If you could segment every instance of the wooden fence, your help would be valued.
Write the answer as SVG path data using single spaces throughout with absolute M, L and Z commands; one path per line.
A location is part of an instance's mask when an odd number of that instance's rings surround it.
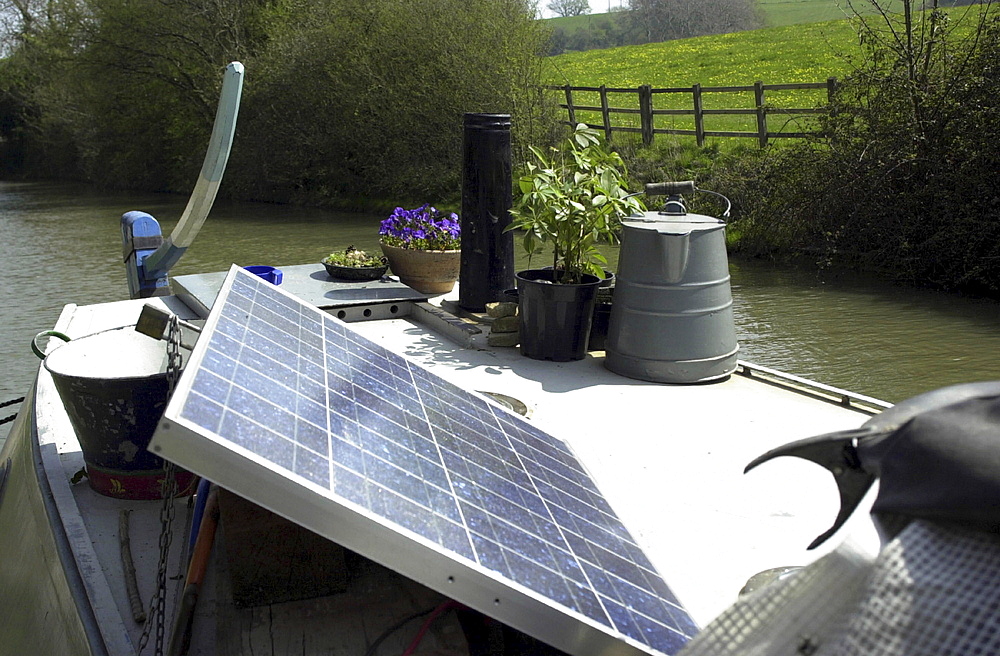
M 568 111 L 567 125 L 574 126 L 582 122 L 593 128 L 603 130 L 609 142 L 615 132 L 640 133 L 644 145 L 651 145 L 656 134 L 666 134 L 695 136 L 699 146 L 703 146 L 706 137 L 756 138 L 762 148 L 773 138 L 802 138 L 815 135 L 815 132 L 768 131 L 768 117 L 778 115 L 806 116 L 826 113 L 826 107 L 790 108 L 767 105 L 765 94 L 793 90 L 816 90 L 825 89 L 827 102 L 831 100 L 837 85 L 837 78 L 830 78 L 825 82 L 811 83 L 765 84 L 759 81 L 751 86 L 702 87 L 699 83 L 690 87 L 656 88 L 646 85 L 633 88 L 546 86 L 547 90 L 564 92 L 565 102 L 558 105 Z M 706 116 L 728 116 L 751 115 L 755 117 L 756 131 L 708 130 L 704 126 Z M 753 106 L 742 108 L 704 108 L 706 94 L 732 94 L 753 94 Z M 688 94 L 691 98 L 691 109 L 655 109 L 653 99 L 666 94 Z M 657 116 L 693 116 L 694 129 L 667 128 L 658 126 L 656 120 Z M 610 107 L 608 94 L 622 94 L 638 99 L 631 107 Z M 575 104 L 574 93 L 587 93 L 591 99 L 598 93 L 600 105 Z M 639 126 L 633 120 L 628 124 L 613 124 L 612 115 L 639 116 Z M 591 123 L 579 118 L 578 113 L 600 113 L 601 123 Z

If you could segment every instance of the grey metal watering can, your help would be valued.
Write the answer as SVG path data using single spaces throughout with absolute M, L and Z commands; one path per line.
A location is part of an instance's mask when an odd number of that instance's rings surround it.
M 682 195 L 699 191 L 691 181 L 646 185 L 646 195 L 665 195 L 669 197 L 663 209 L 634 215 L 623 221 L 622 242 L 604 364 L 609 370 L 631 378 L 668 383 L 700 383 L 726 378 L 736 369 L 738 348 L 735 331 L 723 219 L 686 212 Z

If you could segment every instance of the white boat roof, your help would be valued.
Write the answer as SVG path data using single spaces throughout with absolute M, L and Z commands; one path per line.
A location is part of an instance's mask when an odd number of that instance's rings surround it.
M 568 442 L 693 618 L 702 627 L 735 600 L 743 584 L 754 574 L 770 568 L 808 564 L 820 554 L 805 547 L 831 526 L 840 506 L 834 479 L 819 466 L 794 458 L 779 458 L 744 475 L 747 463 L 774 447 L 811 435 L 861 426 L 871 415 L 740 374 L 713 385 L 665 385 L 624 378 L 605 369 L 601 352 L 591 353 L 582 361 L 560 363 L 527 359 L 516 350 L 485 347 L 486 334 L 475 335 L 467 348 L 457 350 L 447 337 L 414 329 L 413 321 L 405 318 L 352 324 L 353 328 L 370 339 L 420 362 L 439 376 L 468 389 L 509 395 L 527 405 L 530 419 L 547 432 Z M 869 496 L 843 530 L 826 545 L 828 550 L 849 534 L 876 553 L 879 542 L 866 512 L 873 497 Z
M 811 435 L 860 426 L 872 413 L 857 406 L 878 407 L 878 402 L 860 398 L 805 381 L 776 382 L 774 378 L 748 364 L 742 362 L 738 374 L 716 384 L 664 385 L 625 378 L 604 369 L 602 352 L 592 352 L 582 361 L 560 363 L 527 359 L 515 349 L 486 346 L 488 327 L 469 319 L 443 318 L 441 308 L 454 308 L 457 292 L 425 302 L 420 298 L 399 298 L 371 307 L 374 320 L 351 322 L 354 330 L 466 389 L 510 396 L 526 405 L 531 422 L 569 444 L 694 620 L 702 627 L 734 601 L 744 583 L 754 574 L 772 568 L 808 564 L 849 536 L 874 554 L 879 542 L 867 513 L 874 489 L 844 528 L 817 551 L 805 547 L 832 524 L 840 503 L 833 477 L 815 465 L 793 458 L 777 459 L 744 475 L 745 464 L 772 448 Z M 129 608 L 111 566 L 98 565 L 117 558 L 118 541 L 102 547 L 98 534 L 118 519 L 115 501 L 99 497 L 81 485 L 61 497 L 63 521 L 73 523 L 82 571 L 93 573 L 91 598 L 107 611 Z M 149 301 L 191 320 L 199 315 L 174 297 L 67 307 L 55 328 L 73 338 L 132 323 Z M 39 441 L 55 446 L 60 458 L 47 460 L 48 476 L 68 478 L 82 466 L 81 450 L 44 369 L 39 375 Z M 341 299 L 330 312 L 345 314 L 347 319 L 363 318 L 365 308 L 354 299 Z M 197 281 L 209 296 L 212 285 L 202 278 L 180 277 L 182 297 Z M 141 548 L 152 561 L 138 568 L 156 565 L 154 540 Z

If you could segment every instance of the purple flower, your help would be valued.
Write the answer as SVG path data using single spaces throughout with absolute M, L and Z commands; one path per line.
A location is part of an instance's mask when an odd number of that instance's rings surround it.
M 443 214 L 427 203 L 411 211 L 397 206 L 392 214 L 381 222 L 379 232 L 381 241 L 388 245 L 405 248 L 435 250 L 452 250 L 460 248 L 460 238 L 461 230 L 459 216 L 454 213 Z

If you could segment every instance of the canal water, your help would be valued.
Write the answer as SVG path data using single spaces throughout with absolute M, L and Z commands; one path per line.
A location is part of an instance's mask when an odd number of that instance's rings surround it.
M 731 267 L 737 333 L 742 359 L 892 402 L 949 384 L 1000 378 L 1000 303 L 896 286 L 857 274 L 789 268 L 768 263 L 734 260 Z M 52 327 L 65 303 L 86 304 L 124 299 L 128 295 L 122 262 L 119 221 L 123 212 L 138 208 L 155 215 L 168 235 L 184 208 L 186 198 L 171 195 L 99 193 L 83 185 L 0 182 L 0 363 L 0 403 L 25 395 L 39 363 L 29 348 L 35 333 Z M 174 274 L 224 270 L 232 263 L 286 265 L 317 262 L 328 253 L 352 245 L 377 252 L 377 228 L 382 217 L 267 204 L 218 202 L 197 239 L 175 269 Z M 13 413 L 17 407 L 0 409 L 0 419 Z M 0 425 L 0 441 L 10 426 Z

